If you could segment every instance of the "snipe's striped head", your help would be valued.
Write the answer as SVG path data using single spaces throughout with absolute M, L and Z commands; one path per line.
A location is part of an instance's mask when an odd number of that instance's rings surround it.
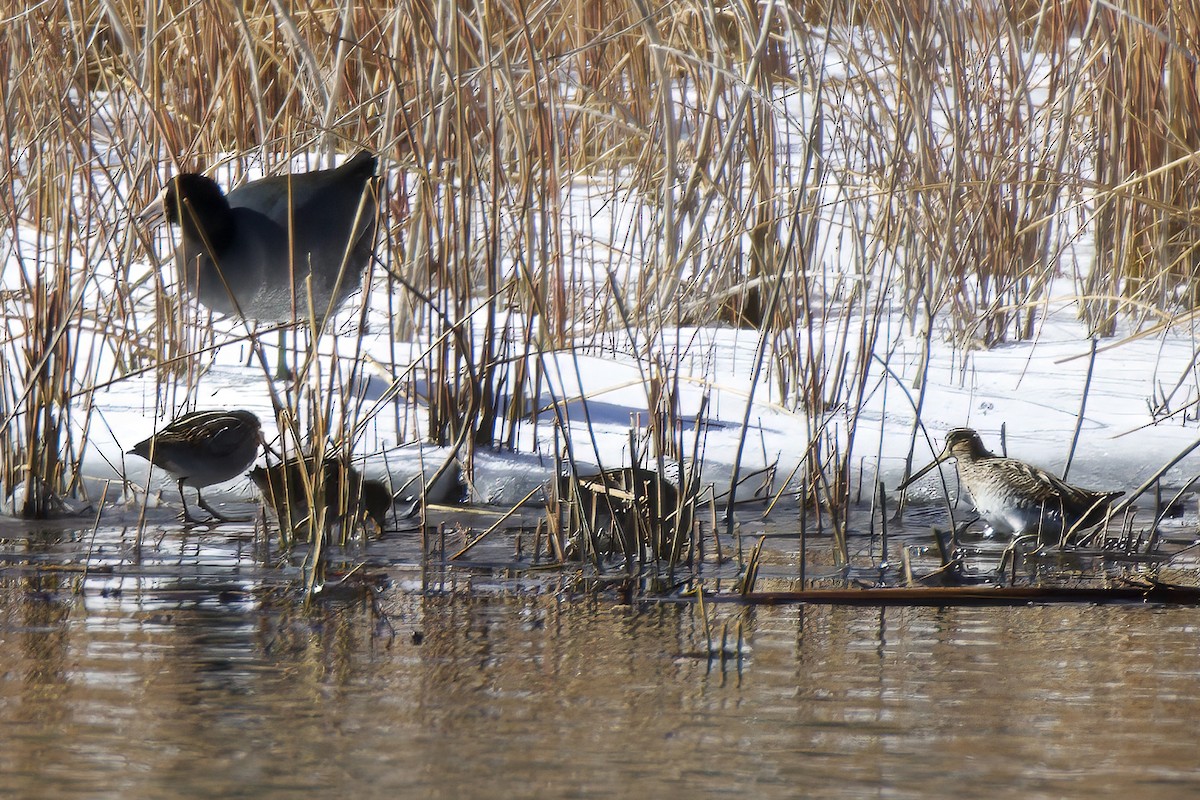
M 992 453 L 985 447 L 980 436 L 975 430 L 968 428 L 954 428 L 947 433 L 942 453 L 938 457 L 938 461 L 954 458 L 959 459 L 972 459 L 993 457 Z

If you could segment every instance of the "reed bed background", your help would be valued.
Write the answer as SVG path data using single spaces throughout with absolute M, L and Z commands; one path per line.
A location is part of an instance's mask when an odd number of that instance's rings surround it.
M 88 452 L 93 390 L 149 371 L 157 377 L 157 413 L 167 419 L 196 404 L 212 346 L 240 337 L 261 354 L 260 331 L 215 329 L 154 263 L 155 239 L 133 219 L 176 170 L 275 170 L 297 153 L 321 159 L 365 147 L 382 155 L 388 174 L 372 293 L 386 297 L 395 362 L 384 365 L 394 395 L 422 405 L 425 413 L 396 420 L 405 437 L 447 445 L 468 470 L 476 447 L 521 448 L 522 430 L 565 426 L 566 397 L 546 401 L 549 354 L 618 352 L 642 366 L 653 430 L 640 456 L 645 464 L 696 457 L 672 410 L 692 327 L 735 326 L 757 331 L 756 396 L 804 413 L 810 421 L 804 460 L 791 485 L 837 529 L 852 496 L 858 411 L 870 386 L 884 376 L 895 315 L 927 341 L 946 336 L 965 349 L 1031 338 L 1051 290 L 1074 294 L 1089 331 L 1108 336 L 1120 325 L 1161 325 L 1192 312 L 1200 295 L 1194 191 L 1200 15 L 1181 2 L 1132 2 L 1124 10 L 1073 1 L 1012 4 L 649 2 L 642 0 L 489 3 L 404 0 L 387 9 L 351 3 L 67 1 L 7 11 L 0 50 L 4 187 L 0 195 L 4 337 L 0 345 L 0 482 L 23 514 L 43 515 L 52 499 L 72 496 Z M 357 353 L 305 358 L 299 381 L 278 394 L 279 420 L 302 450 L 314 430 L 348 451 L 381 407 L 357 393 Z

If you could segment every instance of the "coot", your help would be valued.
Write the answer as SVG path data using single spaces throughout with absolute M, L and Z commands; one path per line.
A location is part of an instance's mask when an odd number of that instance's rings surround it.
M 244 184 L 225 195 L 215 181 L 196 173 L 183 173 L 170 179 L 158 201 L 141 215 L 146 222 L 166 220 L 181 227 L 176 258 L 186 289 L 213 311 L 266 322 L 315 319 L 318 326 L 357 288 L 373 249 L 378 204 L 377 157 L 364 150 L 337 168 L 269 177 Z

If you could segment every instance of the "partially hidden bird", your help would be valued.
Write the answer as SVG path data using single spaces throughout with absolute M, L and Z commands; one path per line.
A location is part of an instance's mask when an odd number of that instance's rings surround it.
M 364 150 L 336 168 L 272 176 L 246 183 L 225 194 L 213 179 L 187 171 L 170 178 L 157 200 L 139 216 L 144 223 L 170 222 L 181 229 L 174 257 L 185 289 L 210 310 L 250 320 L 278 323 L 312 321 L 319 331 L 327 317 L 358 288 L 374 247 L 378 201 L 377 157 Z
M 1015 459 L 997 456 L 987 450 L 977 432 L 967 428 L 956 428 L 948 432 L 943 450 L 931 463 L 914 474 L 900 486 L 901 491 L 945 460 L 955 459 L 960 484 L 978 513 L 996 534 L 1035 535 L 1042 541 L 1063 541 L 1104 521 L 1115 498 L 1124 495 L 1123 491 L 1097 492 L 1074 486 L 1040 468 Z
M 202 488 L 230 480 L 246 472 L 257 456 L 261 441 L 261 423 L 254 413 L 244 410 L 210 410 L 189 413 L 175 419 L 162 429 L 133 447 L 128 453 L 143 458 L 177 478 L 182 503 L 184 520 L 191 523 L 206 522 L 193 516 L 189 510 L 183 490 L 185 485 L 195 487 L 199 505 L 215 519 L 226 522 L 241 521 L 217 512 L 203 499 Z
M 251 479 L 260 490 L 266 504 L 272 508 L 279 521 L 281 532 L 293 538 L 311 538 L 315 520 L 314 507 L 324 513 L 324 531 L 328 532 L 338 525 L 345 533 L 365 516 L 370 518 L 382 530 L 393 501 L 392 494 L 382 481 L 364 478 L 360 472 L 337 455 L 329 454 L 320 459 L 313 456 L 292 459 L 264 467 L 257 467 L 250 472 Z

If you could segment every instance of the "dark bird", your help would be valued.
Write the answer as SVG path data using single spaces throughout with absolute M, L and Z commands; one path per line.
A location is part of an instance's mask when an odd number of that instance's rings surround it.
M 243 410 L 228 411 L 196 411 L 177 418 L 155 434 L 134 446 L 128 453 L 140 456 L 176 477 L 183 506 L 183 519 L 188 522 L 202 522 L 191 515 L 182 490 L 185 484 L 196 488 L 199 505 L 216 519 L 227 522 L 236 520 L 221 514 L 208 505 L 200 492 L 203 487 L 233 479 L 246 471 L 256 458 L 261 440 L 261 426 L 256 414 Z
M 182 173 L 170 179 L 157 201 L 140 216 L 145 223 L 167 221 L 181 228 L 175 255 L 185 289 L 214 312 L 265 322 L 314 321 L 318 329 L 360 284 L 362 275 L 373 251 L 378 205 L 377 158 L 364 150 L 337 168 L 267 177 L 244 184 L 225 195 L 215 181 L 195 173 Z
M 393 497 L 386 485 L 379 481 L 365 478 L 354 468 L 335 455 L 327 455 L 318 465 L 316 457 L 292 458 L 285 462 L 253 469 L 249 475 L 279 519 L 281 531 L 299 538 L 306 538 L 312 531 L 313 505 L 323 506 L 325 514 L 325 530 L 329 530 L 336 524 L 346 521 L 357 523 L 364 515 L 371 518 L 381 530 L 385 527 L 387 514 L 393 504 Z M 318 469 L 322 478 L 317 479 Z
M 934 461 L 916 473 L 900 486 L 902 490 L 945 460 L 955 459 L 960 484 L 976 509 L 996 533 L 1021 535 L 1036 534 L 1042 541 L 1063 541 L 1073 534 L 1095 526 L 1105 520 L 1113 500 L 1125 492 L 1096 492 L 1071 485 L 1044 470 L 1015 459 L 996 456 L 986 449 L 977 433 L 968 428 L 957 428 L 948 432 L 943 450 Z

